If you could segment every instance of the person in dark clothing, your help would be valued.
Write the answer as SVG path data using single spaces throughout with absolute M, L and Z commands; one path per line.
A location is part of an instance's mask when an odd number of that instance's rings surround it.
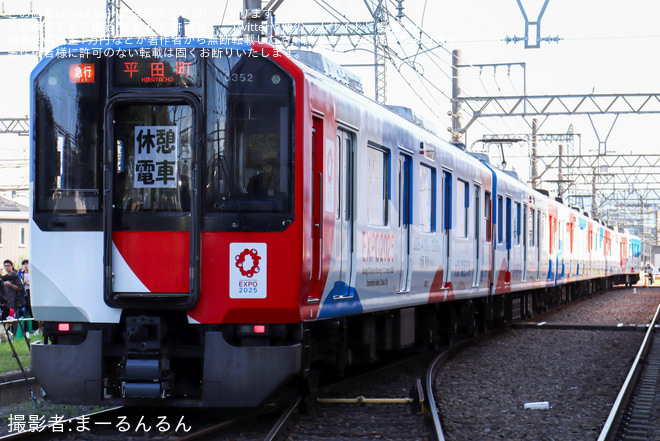
M 19 311 L 25 307 L 25 301 L 23 287 L 20 278 L 14 268 L 12 260 L 5 260 L 3 263 L 4 269 L 6 273 L 2 278 L 3 282 L 4 295 L 7 300 L 9 307 L 14 308 L 16 319 L 21 315 Z
M 262 198 L 263 198 L 275 195 L 276 183 L 275 173 L 276 161 L 272 157 L 264 161 L 262 170 L 255 175 L 251 177 L 246 188 L 247 193 L 252 196 Z
M 14 309 L 14 317 L 16 319 L 25 317 L 25 309 L 26 303 L 23 285 L 18 274 L 15 270 L 11 260 L 5 260 L 3 263 L 4 269 L 6 274 L 2 276 L 2 287 L 4 291 L 4 297 L 3 301 L 6 300 L 6 307 Z M 19 322 L 13 322 L 12 327 L 13 336 L 18 331 Z M 24 330 L 22 322 L 20 325 L 24 334 L 25 334 L 25 328 Z M 6 313 L 3 309 L 1 317 Z
M 18 272 L 18 276 L 19 276 L 23 286 L 26 304 L 25 308 L 26 312 L 26 316 L 32 317 L 30 297 L 30 284 L 29 261 L 26 259 L 21 262 L 21 268 Z

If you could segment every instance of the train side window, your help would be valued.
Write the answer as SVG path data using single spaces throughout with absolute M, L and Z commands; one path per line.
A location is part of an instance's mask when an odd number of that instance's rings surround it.
M 491 192 L 486 191 L 484 201 L 484 211 L 486 223 L 486 242 L 492 242 L 492 217 Z
M 420 188 L 418 193 L 419 197 L 419 215 L 420 223 L 419 227 L 421 232 L 431 232 L 435 231 L 435 203 L 436 199 L 435 195 L 436 191 L 436 173 L 434 169 L 422 164 L 420 167 Z
M 368 146 L 367 153 L 367 214 L 368 224 L 378 226 L 386 226 L 388 223 L 388 212 L 387 208 L 389 199 L 388 188 L 389 190 L 389 160 L 387 151 L 372 146 Z
M 503 209 L 503 196 L 497 196 L 497 214 L 496 212 L 497 218 L 497 241 L 499 244 L 503 243 L 504 237 L 503 220 L 504 222 Z

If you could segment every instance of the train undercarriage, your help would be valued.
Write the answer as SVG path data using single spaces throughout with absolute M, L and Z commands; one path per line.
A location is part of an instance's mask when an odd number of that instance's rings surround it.
M 209 407 L 253 407 L 263 402 L 284 385 L 309 385 L 309 378 L 320 372 L 341 376 L 351 366 L 373 363 L 384 353 L 416 346 L 435 348 L 449 344 L 466 335 L 475 335 L 495 326 L 531 317 L 613 286 L 636 283 L 633 276 L 617 276 L 531 291 L 425 305 L 293 325 L 190 325 L 183 311 L 154 314 L 126 310 L 119 325 L 74 323 L 68 324 L 44 323 L 44 336 L 52 343 L 33 345 L 32 368 L 53 401 L 71 404 L 171 405 Z

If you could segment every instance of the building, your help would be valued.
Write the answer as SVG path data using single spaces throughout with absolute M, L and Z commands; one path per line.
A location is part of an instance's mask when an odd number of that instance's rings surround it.
M 8 199 L 0 197 L 0 260 L 9 259 L 13 261 L 16 269 L 18 269 L 22 260 L 29 258 L 29 209 L 25 206 Z

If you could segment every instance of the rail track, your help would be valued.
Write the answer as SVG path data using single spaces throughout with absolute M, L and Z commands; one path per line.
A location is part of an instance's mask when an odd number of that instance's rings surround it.
M 599 437 L 597 441 L 626 440 L 648 440 L 649 432 L 653 430 L 652 411 L 657 402 L 656 393 L 660 371 L 660 339 L 656 339 L 658 317 L 660 313 L 660 306 L 658 306 L 635 359 Z

